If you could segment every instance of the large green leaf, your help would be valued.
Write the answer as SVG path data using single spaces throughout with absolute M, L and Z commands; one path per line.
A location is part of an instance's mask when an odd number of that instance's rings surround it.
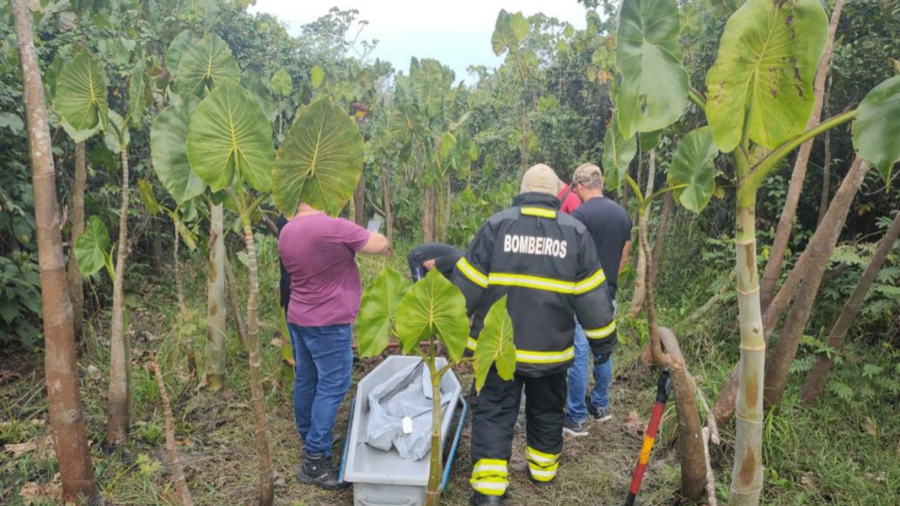
M 392 113 L 390 120 L 390 130 L 393 140 L 403 145 L 408 144 L 414 137 L 422 131 L 422 127 L 415 109 L 410 106 L 401 106 Z
M 617 190 L 626 182 L 628 167 L 636 154 L 638 141 L 636 136 L 627 139 L 623 136 L 614 115 L 605 133 L 602 156 L 602 162 L 605 179 L 605 186 L 611 190 Z
M 820 0 L 794 0 L 790 1 L 748 0 L 728 21 L 718 49 L 717 60 L 706 76 L 708 92 L 707 116 L 717 147 L 724 152 L 732 152 L 740 143 L 746 127 L 753 141 L 768 148 L 773 149 L 804 131 L 814 103 L 813 82 L 817 66 L 827 39 L 828 21 Z
M 484 327 L 479 336 L 478 345 L 474 354 L 475 385 L 476 391 L 480 393 L 491 367 L 495 362 L 498 375 L 505 380 L 512 380 L 516 367 L 516 350 L 513 339 L 513 324 L 507 310 L 507 296 L 505 295 L 492 306 L 485 317 Z
M 55 98 L 56 102 L 56 107 L 63 119 L 77 131 L 93 130 L 99 127 L 105 131 L 107 124 L 107 83 L 102 64 L 87 51 L 83 51 L 64 67 L 58 78 Z
M 251 71 L 244 71 L 242 75 L 240 83 L 242 87 L 252 95 L 256 99 L 263 111 L 267 119 L 270 123 L 274 122 L 278 114 L 278 104 L 273 100 L 272 95 L 267 87 L 262 83 L 257 74 Z
M 156 215 L 162 210 L 153 192 L 153 186 L 149 181 L 142 179 L 138 181 L 139 193 L 142 202 L 145 208 L 152 217 Z
M 499 56 L 508 50 L 514 53 L 518 48 L 518 42 L 517 37 L 511 22 L 512 16 L 505 10 L 501 10 L 498 15 L 495 25 L 495 29 L 492 35 L 491 42 L 495 55 Z
M 304 109 L 290 130 L 287 138 L 278 151 L 273 178 L 279 183 L 273 188 L 276 207 L 288 214 L 294 214 L 301 200 L 313 207 L 337 215 L 351 197 L 357 186 L 362 170 L 364 154 L 364 143 L 357 126 L 349 115 L 328 98 L 320 98 Z
M 310 83 L 313 89 L 318 89 L 323 82 L 325 77 L 325 73 L 323 69 L 318 65 L 314 65 L 311 71 L 311 76 Z
M 143 63 L 138 63 L 132 70 L 129 79 L 128 103 L 130 122 L 133 127 L 138 128 L 147 102 L 147 97 L 149 89 L 144 67 Z
M 677 193 L 679 201 L 687 209 L 693 212 L 698 213 L 706 207 L 714 191 L 714 159 L 718 152 L 708 125 L 688 133 L 684 138 L 678 148 L 668 173 L 670 183 L 674 185 L 687 184 L 686 188 Z
M 270 85 L 273 92 L 282 97 L 286 97 L 290 95 L 293 89 L 293 84 L 291 76 L 288 72 L 283 69 L 280 69 L 275 72 L 270 81 Z
M 241 77 L 240 71 L 226 42 L 214 33 L 209 33 L 201 39 L 190 46 L 181 58 L 176 76 L 176 82 L 179 93 L 183 95 L 190 93 L 203 98 L 207 89 L 211 90 L 226 81 L 239 82 Z
M 416 283 L 409 289 L 397 308 L 395 317 L 397 332 L 405 354 L 412 353 L 419 343 L 434 336 L 446 346 L 451 361 L 458 362 L 462 356 L 468 337 L 468 322 L 465 299 L 460 290 L 435 269 L 428 272 L 424 279 Z
M 411 284 L 402 275 L 390 268 L 386 268 L 363 293 L 357 324 L 359 352 L 361 357 L 370 357 L 378 355 L 386 348 L 390 340 L 393 321 L 397 307 Z
M 165 188 L 179 205 L 202 194 L 205 189 L 205 183 L 194 173 L 188 160 L 186 144 L 191 115 L 198 102 L 195 98 L 189 97 L 179 105 L 166 108 L 156 119 L 151 129 L 151 147 L 153 168 Z
M 617 93 L 615 97 L 619 127 L 626 138 L 638 132 L 652 132 L 666 127 L 679 119 L 688 96 L 688 75 L 682 64 L 682 50 L 680 40 L 680 18 L 676 0 L 625 0 L 622 5 L 618 22 L 616 58 L 620 81 Z
M 194 172 L 216 192 L 229 187 L 238 175 L 251 186 L 261 192 L 271 191 L 274 156 L 272 136 L 272 126 L 267 120 L 258 102 L 246 91 L 231 81 L 225 81 L 215 89 L 196 107 L 191 118 L 187 138 L 187 157 Z
M 110 239 L 108 231 L 102 220 L 96 216 L 91 216 L 84 230 L 76 241 L 74 249 L 78 267 L 82 274 L 86 276 L 90 276 L 102 269 L 107 265 L 107 258 L 109 247 Z
M 186 29 L 181 32 L 173 39 L 168 48 L 166 54 L 166 65 L 168 70 L 172 77 L 176 76 L 182 57 L 187 50 L 193 43 L 195 39 L 191 29 Z
M 875 166 L 886 182 L 890 182 L 893 167 L 900 159 L 900 76 L 896 76 L 878 85 L 868 93 L 860 105 L 852 128 L 853 142 L 855 148 L 863 159 Z

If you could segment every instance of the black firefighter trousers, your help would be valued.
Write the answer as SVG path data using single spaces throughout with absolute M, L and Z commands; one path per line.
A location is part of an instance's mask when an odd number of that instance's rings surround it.
M 567 375 L 566 371 L 540 377 L 525 377 L 516 374 L 511 382 L 501 379 L 492 367 L 473 409 L 473 421 L 471 441 L 471 454 L 474 465 L 470 482 L 476 492 L 486 495 L 504 495 L 508 487 L 508 462 L 511 456 L 515 425 L 519 410 L 523 386 L 526 397 L 527 458 L 530 475 L 536 482 L 550 482 L 556 477 L 559 456 L 563 445 L 564 406 L 567 393 Z

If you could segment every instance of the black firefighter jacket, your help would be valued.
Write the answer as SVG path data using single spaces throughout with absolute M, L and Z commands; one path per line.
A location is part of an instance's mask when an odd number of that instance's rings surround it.
M 513 323 L 517 360 L 516 373 L 527 377 L 537 377 L 567 370 L 573 362 L 575 316 L 581 322 L 595 356 L 609 355 L 618 345 L 613 306 L 594 242 L 586 228 L 580 221 L 559 211 L 559 201 L 555 196 L 539 193 L 524 193 L 515 199 L 514 206 L 492 216 L 479 230 L 464 256 L 459 260 L 453 279 L 465 296 L 469 316 L 474 317 L 467 349 L 474 351 L 488 311 L 495 302 L 508 294 L 507 308 Z

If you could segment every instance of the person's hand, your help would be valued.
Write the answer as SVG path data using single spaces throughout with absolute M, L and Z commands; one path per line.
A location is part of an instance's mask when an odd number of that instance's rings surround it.
M 424 262 L 423 265 L 424 268 L 429 271 L 435 269 L 436 265 L 436 263 L 435 259 L 431 259 Z

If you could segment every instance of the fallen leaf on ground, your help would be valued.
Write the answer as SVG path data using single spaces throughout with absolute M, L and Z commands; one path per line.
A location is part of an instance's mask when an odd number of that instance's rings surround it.
M 102 375 L 101 371 L 95 366 L 92 364 L 87 367 L 86 374 L 89 380 L 97 380 L 101 379 Z
M 37 449 L 37 445 L 34 440 L 29 442 L 18 444 L 10 444 L 4 445 L 4 449 L 8 452 L 12 453 L 13 457 L 17 458 L 26 453 L 33 451 Z
M 281 338 L 273 338 L 270 342 L 269 344 L 275 347 L 281 347 L 283 346 L 283 342 Z
M 45 504 L 49 502 L 55 503 L 59 501 L 61 489 L 59 473 L 56 473 L 48 485 L 42 486 L 35 482 L 27 482 L 21 489 L 19 494 L 22 498 L 24 506 L 30 506 L 34 504 Z
M 642 438 L 645 431 L 645 424 L 638 415 L 636 411 L 631 411 L 626 417 L 623 422 L 623 428 L 626 433 L 638 439 Z

